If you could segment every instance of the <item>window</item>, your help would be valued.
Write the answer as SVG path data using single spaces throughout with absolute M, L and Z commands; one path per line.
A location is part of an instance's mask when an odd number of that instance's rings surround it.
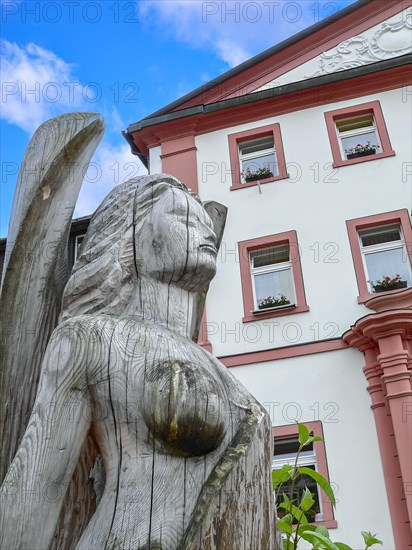
M 297 437 L 292 437 L 283 439 L 274 438 L 274 454 L 272 464 L 272 469 L 279 469 L 286 464 L 291 465 L 304 466 L 316 470 L 316 456 L 313 442 L 304 448 L 299 455 L 297 463 L 296 458 L 299 446 L 299 442 Z M 310 491 L 315 502 L 314 506 L 306 514 L 310 522 L 323 521 L 323 516 L 321 510 L 319 491 L 316 482 L 309 476 L 304 474 L 300 476 L 295 484 L 293 495 L 291 495 L 292 484 L 291 480 L 282 484 L 282 490 L 291 499 L 295 499 L 297 503 L 301 501 L 305 487 Z M 282 510 L 278 509 L 278 514 Z
M 241 178 L 242 184 L 252 181 L 260 180 L 273 177 L 278 175 L 278 170 L 273 135 L 244 142 L 239 144 L 239 155 L 241 171 Z
M 246 322 L 258 319 L 301 312 L 310 310 L 306 304 L 297 238 L 295 230 L 285 233 L 239 242 L 239 251 L 244 307 L 245 316 L 242 321 Z
M 408 213 L 405 209 L 396 212 L 347 221 L 348 230 L 360 295 L 358 301 L 363 302 L 372 297 L 371 295 L 381 292 L 387 292 L 412 286 L 411 263 L 412 232 Z
M 77 235 L 75 238 L 74 258 L 74 261 L 76 261 L 79 255 L 80 248 L 83 241 L 85 237 L 85 234 L 80 234 L 82 235 Z
M 334 167 L 361 162 L 394 155 L 390 142 L 379 101 L 375 101 L 366 104 L 325 113 L 326 122 L 334 160 Z
M 401 228 L 399 224 L 395 224 L 372 229 L 359 231 L 359 235 L 361 250 L 363 257 L 365 273 L 368 278 L 369 292 L 376 292 L 404 288 L 411 285 L 411 278 L 410 267 L 406 259 L 406 253 L 405 244 Z M 389 277 L 390 278 L 389 285 L 384 282 Z M 383 285 L 376 284 L 377 282 L 383 280 Z
M 257 183 L 262 184 L 288 177 L 286 169 L 279 124 L 274 124 L 255 129 L 228 135 L 230 159 L 232 176 L 232 185 L 231 190 L 257 185 Z
M 313 515 L 307 519 L 311 522 L 320 523 L 329 528 L 333 528 L 337 527 L 337 523 L 334 519 L 332 506 L 329 500 L 310 476 L 301 476 L 298 485 L 295 485 L 295 489 L 293 498 L 300 499 L 306 486 L 311 492 L 315 501 L 313 508 Z M 272 464 L 272 469 L 278 469 L 287 464 L 294 466 L 299 445 L 297 433 L 297 427 L 294 425 L 288 425 L 273 428 L 274 442 L 274 454 Z M 322 441 L 317 441 L 305 447 L 300 454 L 297 465 L 311 468 L 319 472 L 323 477 L 329 481 L 325 445 L 323 439 L 323 431 L 321 421 L 304 423 L 314 434 L 322 438 Z M 282 485 L 282 491 L 289 495 L 290 485 L 286 483 Z
M 295 305 L 295 294 L 293 281 L 292 264 L 290 260 L 290 253 L 289 244 L 284 244 L 279 246 L 260 249 L 251 252 L 249 256 L 252 278 L 252 284 L 254 299 L 254 313 L 280 308 L 290 307 Z

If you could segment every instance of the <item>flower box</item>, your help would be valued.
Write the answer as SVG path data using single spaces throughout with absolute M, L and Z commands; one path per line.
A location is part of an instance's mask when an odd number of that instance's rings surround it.
M 258 305 L 258 308 L 259 310 L 280 307 L 285 306 L 290 304 L 290 301 L 285 301 L 281 304 L 275 305 L 276 304 Z
M 272 172 L 269 172 L 263 175 L 261 174 L 256 174 L 246 175 L 245 178 L 246 183 L 259 180 L 266 179 L 274 176 Z
M 367 156 L 376 154 L 376 150 L 372 149 L 371 150 L 358 152 L 357 153 L 347 154 L 347 160 L 352 159 Z
M 400 281 L 387 286 L 383 285 L 373 285 L 373 291 L 376 293 L 384 292 L 393 290 L 398 289 L 402 289 L 407 287 L 407 281 Z

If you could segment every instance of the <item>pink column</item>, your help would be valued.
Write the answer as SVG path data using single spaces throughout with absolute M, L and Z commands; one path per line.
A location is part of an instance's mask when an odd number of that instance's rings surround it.
M 405 500 L 394 434 L 388 402 L 385 400 L 384 389 L 381 379 L 381 369 L 377 361 L 377 355 L 378 351 L 376 347 L 369 347 L 363 350 L 366 364 L 363 371 L 368 382 L 367 389 L 371 397 L 371 408 L 374 415 L 384 477 L 395 542 L 398 549 L 407 549 L 410 544 L 410 524 L 406 508 L 403 502 Z
M 393 334 L 388 336 L 378 338 L 378 342 L 380 353 L 377 358 L 383 373 L 381 377 L 386 389 L 386 396 L 391 414 L 395 438 L 409 518 L 412 524 L 412 403 L 411 376 L 408 366 L 409 352 L 403 348 L 401 334 Z

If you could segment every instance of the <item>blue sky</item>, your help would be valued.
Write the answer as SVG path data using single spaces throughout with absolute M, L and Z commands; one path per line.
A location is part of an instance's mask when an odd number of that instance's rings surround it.
M 76 206 L 75 217 L 91 214 L 110 189 L 130 177 L 145 173 L 143 166 L 130 150 L 121 134 L 121 130 L 236 65 L 324 18 L 355 1 L 269 0 L 252 1 L 152 0 L 143 1 L 89 0 L 0 0 L 2 27 L 1 59 L 2 85 L 0 136 L 1 142 L 0 236 L 6 236 L 17 173 L 31 135 L 43 121 L 63 113 L 80 110 L 99 111 L 106 118 L 106 133 L 93 159 Z

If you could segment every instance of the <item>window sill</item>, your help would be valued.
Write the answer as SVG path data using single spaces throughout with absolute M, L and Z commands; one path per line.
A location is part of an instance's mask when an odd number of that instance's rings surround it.
M 319 526 L 323 526 L 329 529 L 335 529 L 339 526 L 338 525 L 336 520 L 324 520 L 317 522 L 317 521 L 310 523 L 310 525 Z
M 382 297 L 390 295 L 394 295 L 404 291 L 412 287 L 410 286 L 408 287 L 402 288 L 389 290 L 387 291 L 371 293 L 369 292 L 362 293 L 358 296 L 357 300 L 359 304 L 362 304 L 374 298 Z
M 352 159 L 344 160 L 343 159 L 335 160 L 332 165 L 334 169 L 335 168 L 366 162 L 372 161 L 384 158 L 389 157 L 395 156 L 395 151 L 391 150 L 390 151 L 379 153 L 378 154 L 365 156 Z
M 237 183 L 233 184 L 230 188 L 231 191 L 242 189 L 250 187 L 257 186 L 259 181 L 260 185 L 289 178 L 289 173 L 284 173 L 286 174 L 281 174 L 277 176 L 272 177 L 259 180 L 251 181 L 246 183 L 238 184 Z
M 263 310 L 259 310 L 251 311 L 250 314 L 246 315 L 242 318 L 242 323 L 252 322 L 258 320 L 265 319 L 287 315 L 305 312 L 309 311 L 309 307 L 307 305 L 303 306 L 292 306 L 288 305 L 286 306 L 280 306 L 273 308 L 268 311 Z
M 282 309 L 289 309 L 296 308 L 296 304 L 286 304 L 282 305 L 276 306 L 271 307 L 258 309 L 251 312 L 254 315 L 259 315 L 270 312 Z

